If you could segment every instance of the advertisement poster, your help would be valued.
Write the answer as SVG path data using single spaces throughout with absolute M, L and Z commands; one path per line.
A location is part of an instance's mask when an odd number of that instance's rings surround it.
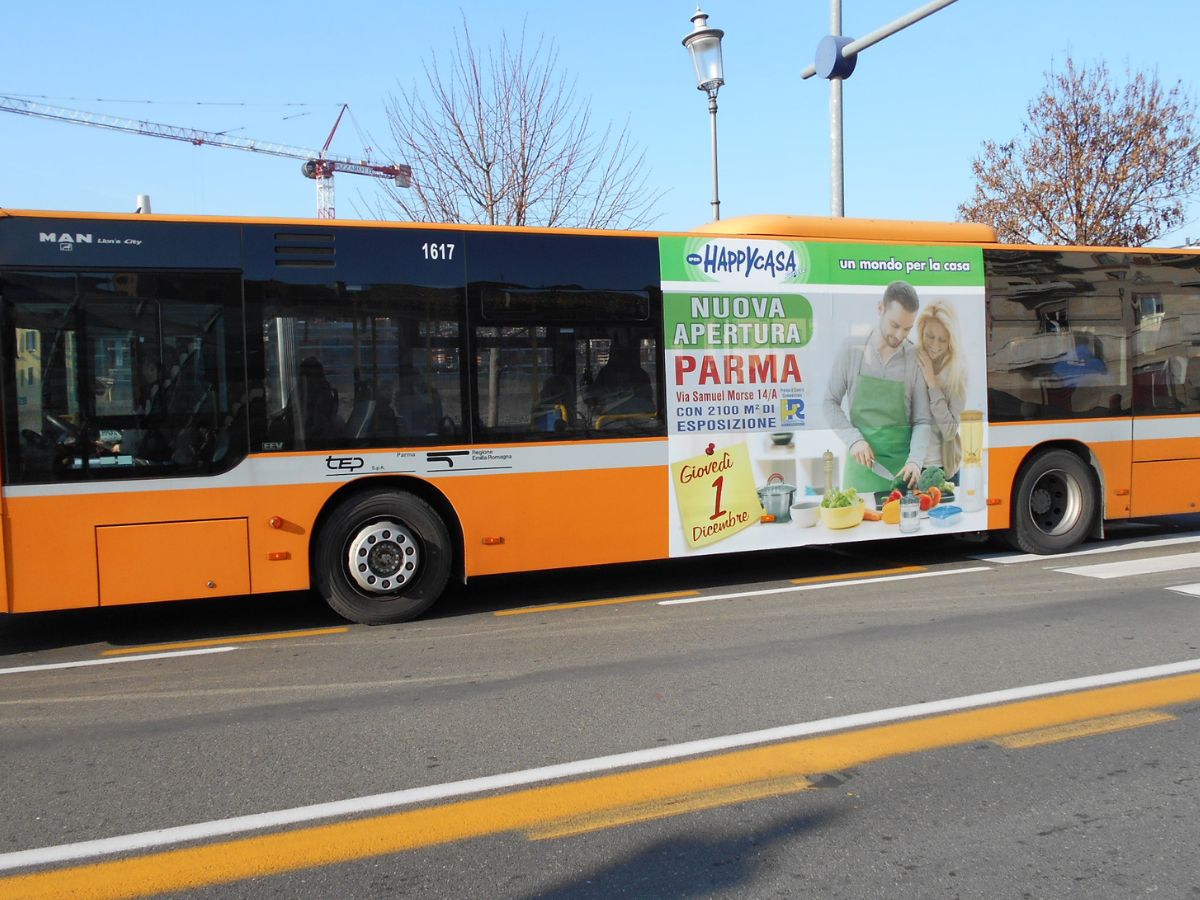
M 664 237 L 659 240 L 663 288 L 671 491 L 671 554 L 676 556 L 981 530 L 986 527 L 986 371 L 982 250 L 972 247 L 828 243 L 713 237 Z

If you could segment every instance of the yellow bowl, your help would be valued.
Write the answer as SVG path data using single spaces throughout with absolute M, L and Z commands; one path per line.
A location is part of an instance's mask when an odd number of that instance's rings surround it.
M 866 508 L 865 503 L 860 501 L 856 506 L 831 508 L 827 507 L 820 507 L 820 517 L 823 524 L 829 529 L 844 529 L 859 525 L 863 520 Z

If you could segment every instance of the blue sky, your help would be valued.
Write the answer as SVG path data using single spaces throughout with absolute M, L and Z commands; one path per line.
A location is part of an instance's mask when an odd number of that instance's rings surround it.
M 240 135 L 319 149 L 343 100 L 381 157 L 389 156 L 384 101 L 418 84 L 424 60 L 452 52 L 454 32 L 465 14 L 478 47 L 504 32 L 552 39 L 597 122 L 629 123 L 646 152 L 651 184 L 663 191 L 656 228 L 687 230 L 708 220 L 711 188 L 707 107 L 681 43 L 695 8 L 690 2 L 611 0 L 601 3 L 463 1 L 455 4 L 365 1 L 342 6 L 315 2 L 99 3 L 62 0 L 53 4 L 17 3 L 5 12 L 6 40 L 0 94 L 44 96 L 45 103 Z M 1102 0 L 962 0 L 864 52 L 845 87 L 846 215 L 863 217 L 949 220 L 972 191 L 971 162 L 985 138 L 1013 138 L 1049 67 L 1071 55 L 1079 62 L 1105 61 L 1119 74 L 1127 65 L 1155 70 L 1167 84 L 1180 79 L 1194 98 L 1200 90 L 1200 57 L 1194 50 L 1195 0 L 1159 0 L 1142 4 Z M 829 0 L 712 0 L 703 4 L 713 26 L 724 28 L 725 85 L 718 96 L 722 217 L 765 212 L 827 216 L 830 207 L 828 82 L 798 77 L 829 28 Z M 315 190 L 291 160 L 0 114 L 5 163 L 0 172 L 0 207 L 130 211 L 139 192 L 151 194 L 155 212 L 308 217 L 315 213 Z M 858 37 L 924 4 L 924 0 L 843 0 L 843 32 Z M 376 195 L 372 179 L 341 174 L 337 179 L 338 218 L 365 218 Z M 342 122 L 332 152 L 359 158 L 365 144 L 353 122 Z M 1164 243 L 1200 238 L 1200 203 L 1195 203 L 1188 224 Z

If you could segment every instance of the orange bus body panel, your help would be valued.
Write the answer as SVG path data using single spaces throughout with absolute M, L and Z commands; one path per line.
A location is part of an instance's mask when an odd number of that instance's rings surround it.
M 1200 459 L 1176 459 L 1150 462 L 1138 462 L 1133 465 L 1133 514 L 1137 516 L 1154 516 L 1194 512 L 1200 509 Z
M 1137 495 L 1133 483 L 1134 446 L 1132 441 L 1096 441 L 1087 445 L 1099 474 L 1103 491 L 1102 506 L 1104 519 L 1123 519 L 1142 514 L 1136 512 L 1132 501 Z M 992 439 L 993 446 L 988 451 L 988 498 L 1001 501 L 989 507 L 988 529 L 1005 529 L 1011 526 L 1013 491 L 1021 464 L 1045 442 L 1019 446 L 994 446 L 999 441 Z M 1077 441 L 1069 421 L 1061 424 L 1061 436 L 1057 441 Z M 1022 427 L 1021 422 L 1010 425 L 999 424 L 990 426 L 993 435 L 1006 429 L 1018 429 Z M 1186 511 L 1176 503 L 1172 512 Z
M 251 590 L 247 548 L 247 519 L 230 519 L 97 527 L 96 535 L 100 604 L 104 606 L 155 601 L 167 597 L 181 599 L 246 594 Z
M 125 494 L 102 493 L 9 498 L 12 596 L 21 600 L 11 612 L 29 612 L 194 597 L 304 590 L 311 586 L 309 562 L 314 523 L 338 489 L 370 485 L 370 477 L 353 484 L 329 483 L 181 490 L 133 490 Z M 665 467 L 647 467 L 524 474 L 516 473 L 437 479 L 427 482 L 444 494 L 463 528 L 466 576 L 666 558 L 668 554 L 668 482 Z M 216 578 L 213 560 L 228 558 L 233 569 L 248 569 L 240 581 L 224 569 Z M 483 538 L 503 537 L 501 544 L 484 546 Z M 192 588 L 199 578 L 203 590 Z
M 467 575 L 480 575 L 664 558 L 669 555 L 667 506 L 669 485 L 665 467 L 654 467 L 529 474 L 500 474 L 438 482 L 457 511 L 464 530 Z M 502 537 L 504 543 L 483 546 L 483 538 Z

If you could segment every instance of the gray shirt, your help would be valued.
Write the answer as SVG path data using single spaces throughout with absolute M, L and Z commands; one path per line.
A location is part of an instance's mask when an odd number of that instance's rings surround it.
M 944 465 L 943 452 L 943 443 L 950 441 L 957 435 L 964 402 L 962 398 L 952 398 L 945 394 L 939 384 L 935 383 L 928 391 L 931 418 L 935 426 L 924 462 L 925 467 Z
M 879 337 L 877 330 L 873 330 L 866 340 L 851 338 L 842 345 L 835 358 L 823 403 L 823 410 L 828 427 L 834 430 L 848 449 L 864 437 L 849 421 L 848 411 L 852 405 L 860 374 L 905 384 L 906 414 L 913 428 L 906 462 L 922 466 L 932 433 L 929 395 L 916 358 L 917 348 L 906 339 L 886 362 L 882 359 L 875 347 Z

